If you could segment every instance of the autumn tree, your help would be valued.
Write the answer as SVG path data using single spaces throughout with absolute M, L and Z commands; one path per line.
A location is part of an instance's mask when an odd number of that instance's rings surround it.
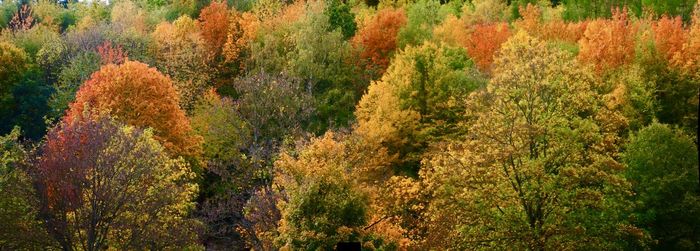
M 333 249 L 339 241 L 358 241 L 361 230 L 367 222 L 368 201 L 368 195 L 360 189 L 351 177 L 352 166 L 346 157 L 348 153 L 343 144 L 333 140 L 333 133 L 327 133 L 323 138 L 315 139 L 306 146 L 301 147 L 296 154 L 288 153 L 283 153 L 275 164 L 276 175 L 275 184 L 283 188 L 286 199 L 277 202 L 281 213 L 281 219 L 278 229 L 279 235 L 276 240 L 278 245 L 294 249 Z
M 230 15 L 230 22 L 226 37 L 226 41 L 223 48 L 223 53 L 225 62 L 232 63 L 239 68 L 238 70 L 244 70 L 246 61 L 250 54 L 250 49 L 251 43 L 256 37 L 261 22 L 255 15 L 249 12 L 240 13 L 233 11 Z
M 475 69 L 473 64 L 463 49 L 427 43 L 419 47 L 408 47 L 400 54 L 395 57 L 391 65 L 380 81 L 373 82 L 366 93 L 357 105 L 356 116 L 358 120 L 356 131 L 370 142 L 374 142 L 385 145 L 392 153 L 400 153 L 400 159 L 414 172 L 421 155 L 429 143 L 440 139 L 458 137 L 464 132 L 458 123 L 463 120 L 464 105 L 463 101 L 470 92 L 484 85 L 483 79 Z
M 639 225 L 649 231 L 654 239 L 658 241 L 654 248 L 660 250 L 692 250 L 697 248 L 699 242 L 697 233 L 700 229 L 700 197 L 697 192 L 700 187 L 698 176 L 698 152 L 693 138 L 680 131 L 663 124 L 654 123 L 633 135 L 624 153 L 624 161 L 628 167 L 626 174 L 634 187 L 636 203 L 634 213 Z
M 76 101 L 70 105 L 65 120 L 70 122 L 80 117 L 84 110 L 88 107 L 103 111 L 107 111 L 113 116 L 127 124 L 143 128 L 152 127 L 154 136 L 171 154 L 196 158 L 201 152 L 201 138 L 193 134 L 189 121 L 178 104 L 179 98 L 171 80 L 153 68 L 149 68 L 146 64 L 133 61 L 128 61 L 120 65 L 106 65 L 92 75 L 90 79 L 82 85 L 76 96 Z
M 64 250 L 82 249 L 95 250 L 106 248 L 131 249 L 156 248 L 182 248 L 195 245 L 198 222 L 188 218 L 188 213 L 194 206 L 192 200 L 197 192 L 197 186 L 187 182 L 195 176 L 182 158 L 172 159 L 154 137 L 151 129 L 143 130 L 121 124 L 104 115 L 85 113 L 68 121 L 64 121 L 49 131 L 45 143 L 39 150 L 33 163 L 32 176 L 40 202 L 40 216 L 46 223 L 48 231 Z
M 381 10 L 359 29 L 352 40 L 352 44 L 359 52 L 359 56 L 370 79 L 375 79 L 381 76 L 389 65 L 390 61 L 397 46 L 397 36 L 399 31 L 406 23 L 406 17 L 405 12 L 401 9 L 396 9 L 386 8 Z
M 202 10 L 199 15 L 199 23 L 201 32 L 201 36 L 211 54 L 217 57 L 222 54 L 221 53 L 227 38 L 227 34 L 229 30 L 230 20 L 229 11 L 225 2 L 218 2 L 214 1 Z
M 580 52 L 577 58 L 582 62 L 592 64 L 599 73 L 611 69 L 630 63 L 633 59 L 635 54 L 635 39 L 636 29 L 628 18 L 628 12 L 626 8 L 621 11 L 616 11 L 611 19 L 598 19 L 590 22 L 587 27 L 583 37 L 579 40 Z
M 154 49 L 156 66 L 159 70 L 173 79 L 173 83 L 180 96 L 180 106 L 187 111 L 190 111 L 197 100 L 208 89 L 211 78 L 212 70 L 209 66 L 209 59 L 205 43 L 200 36 L 199 27 L 196 21 L 186 16 L 178 18 L 173 24 L 165 22 L 158 25 L 152 35 L 154 41 Z
M 520 6 L 519 12 L 522 17 L 513 23 L 517 28 L 527 31 L 530 35 L 543 40 L 549 40 L 570 43 L 577 43 L 584 34 L 588 24 L 587 20 L 575 22 L 574 21 L 566 22 L 563 18 L 561 13 L 558 9 L 531 4 L 524 6 Z
M 596 78 L 573 60 L 572 56 L 523 33 L 518 33 L 504 45 L 496 62 L 493 76 L 487 88 L 471 96 L 469 103 L 469 136 L 463 142 L 446 146 L 425 159 L 420 174 L 422 186 L 428 191 L 430 200 L 425 213 L 428 245 L 458 249 L 505 249 L 509 248 L 539 250 L 570 248 L 593 249 L 609 249 L 620 248 L 621 240 L 629 234 L 641 232 L 625 221 L 626 196 L 630 194 L 629 185 L 621 175 L 622 165 L 614 159 L 615 146 L 610 146 L 616 132 L 606 129 L 607 125 L 599 120 L 600 99 L 591 88 Z
M 687 34 L 683 26 L 681 18 L 679 17 L 672 18 L 665 15 L 652 24 L 653 35 L 654 39 L 654 46 L 662 58 L 670 62 L 676 54 L 681 52 L 683 45 L 687 38 Z
M 468 53 L 482 72 L 490 72 L 496 54 L 504 42 L 510 37 L 511 33 L 506 23 L 495 23 L 491 24 L 477 24 L 473 26 L 470 34 L 464 45 Z

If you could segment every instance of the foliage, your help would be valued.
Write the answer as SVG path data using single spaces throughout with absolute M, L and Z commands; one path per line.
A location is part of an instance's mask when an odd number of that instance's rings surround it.
M 443 17 L 439 11 L 440 3 L 436 0 L 420 0 L 406 8 L 407 22 L 405 26 L 400 29 L 397 39 L 400 48 L 403 48 L 409 45 L 416 46 L 420 45 L 424 41 L 431 40 L 433 28 L 440 23 Z
M 247 155 L 252 145 L 251 130 L 245 120 L 243 120 L 238 112 L 237 107 L 229 97 L 221 97 L 211 89 L 195 107 L 191 120 L 193 129 L 204 138 L 203 148 L 205 160 L 207 161 L 207 170 L 201 190 L 202 197 L 206 198 L 199 211 L 203 220 L 209 227 L 201 238 L 211 240 L 231 248 L 236 247 L 243 248 L 237 228 L 241 225 L 243 207 L 249 192 L 253 190 L 259 181 L 255 175 L 261 171 L 253 163 L 257 160 L 254 151 L 251 155 Z
M 327 4 L 325 12 L 329 19 L 330 30 L 340 29 L 344 39 L 348 39 L 354 36 L 357 29 L 357 26 L 355 22 L 355 17 L 350 8 L 347 4 L 338 0 L 330 0 Z
M 251 127 L 253 140 L 257 142 L 280 141 L 288 134 L 299 133 L 303 123 L 309 119 L 313 108 L 311 96 L 299 80 L 282 74 L 273 74 L 259 73 L 240 78 L 233 83 L 239 95 L 237 99 L 239 111 L 242 117 Z
M 616 11 L 611 20 L 598 19 L 590 22 L 587 27 L 583 37 L 579 41 L 580 51 L 578 58 L 580 61 L 593 64 L 598 72 L 618 67 L 630 63 L 634 57 L 635 47 L 635 28 L 630 22 L 628 18 L 628 13 L 625 8 L 623 11 Z
M 683 45 L 686 40 L 687 33 L 684 29 L 681 17 L 671 18 L 667 16 L 663 16 L 653 24 L 654 42 L 656 49 L 665 60 L 671 61 L 676 54 L 680 53 L 683 48 Z
M 361 230 L 367 221 L 368 201 L 368 195 L 364 193 L 350 177 L 353 167 L 352 163 L 348 163 L 347 152 L 344 144 L 334 141 L 332 133 L 327 133 L 324 137 L 312 140 L 307 146 L 303 146 L 296 150 L 294 155 L 282 153 L 279 160 L 275 162 L 276 177 L 275 184 L 283 188 L 286 199 L 277 202 L 281 213 L 281 219 L 278 230 L 279 236 L 276 241 L 278 245 L 293 249 L 331 249 L 340 241 L 357 241 Z
M 623 156 L 628 168 L 626 172 L 627 176 L 632 182 L 636 197 L 635 215 L 641 226 L 647 229 L 658 242 L 655 248 L 659 250 L 689 250 L 696 249 L 699 242 L 697 234 L 700 216 L 700 199 L 697 192 L 700 187 L 698 180 L 698 152 L 692 138 L 680 131 L 671 128 L 667 125 L 655 123 L 644 128 L 632 136 Z
M 354 91 L 362 88 L 356 86 L 353 65 L 347 62 L 351 55 L 351 48 L 349 43 L 343 39 L 342 35 L 339 30 L 330 31 L 328 16 L 322 13 L 323 5 L 319 3 L 310 3 L 306 4 L 299 2 L 286 8 L 280 20 L 295 20 L 285 25 L 273 20 L 262 30 L 262 34 L 252 45 L 252 59 L 255 65 L 256 71 L 275 72 L 282 72 L 310 83 L 318 109 L 313 122 L 308 130 L 315 132 L 322 132 L 329 128 L 346 126 L 352 118 L 352 109 L 359 93 Z M 268 26 L 276 23 L 280 25 L 274 26 Z
M 212 70 L 209 66 L 209 58 L 206 45 L 199 32 L 199 26 L 196 21 L 186 16 L 178 18 L 173 24 L 165 22 L 158 25 L 152 35 L 154 40 L 154 52 L 156 63 L 156 67 L 162 72 L 172 78 L 176 89 L 180 97 L 180 107 L 187 111 L 191 110 L 198 97 L 202 95 L 208 88 L 209 82 L 211 78 Z
M 100 249 L 109 247 L 126 249 L 187 247 L 195 243 L 197 222 L 184 216 L 195 206 L 191 201 L 197 190 L 197 186 L 186 182 L 195 176 L 182 159 L 171 159 L 149 130 L 144 131 L 136 128 L 123 126 L 104 115 L 91 115 L 86 112 L 84 116 L 63 122 L 49 132 L 45 143 L 40 149 L 31 174 L 39 195 L 42 219 L 46 222 L 50 233 L 63 249 Z
M 569 248 L 594 249 L 609 249 L 620 248 L 620 240 L 630 232 L 640 232 L 624 220 L 629 185 L 620 174 L 623 166 L 616 162 L 610 149 L 610 138 L 616 132 L 603 129 L 609 126 L 599 121 L 595 94 L 590 88 L 595 79 L 564 52 L 548 48 L 546 44 L 523 33 L 518 33 L 504 45 L 496 63 L 493 77 L 486 89 L 471 96 L 468 114 L 472 119 L 469 123 L 470 137 L 464 141 L 436 151 L 422 163 L 426 166 L 420 172 L 421 182 L 432 198 L 426 210 L 427 244 L 445 248 L 464 249 L 506 249 L 511 248 L 537 250 Z
M 223 54 L 226 62 L 245 61 L 244 58 L 249 55 L 250 43 L 254 40 L 257 35 L 257 29 L 259 28 L 260 22 L 254 15 L 248 12 L 244 13 L 238 13 L 234 11 L 231 15 L 228 33 L 223 49 Z M 243 69 L 243 64 L 238 67 Z
M 0 42 L 0 107 L 4 113 L 9 102 L 13 100 L 12 93 L 13 88 L 21 81 L 29 67 L 28 57 L 24 51 L 10 43 Z M 3 131 L 7 129 L 9 128 L 3 128 Z
M 199 17 L 199 21 L 202 38 L 206 44 L 207 47 L 212 55 L 217 56 L 221 55 L 223 46 L 226 42 L 227 37 L 227 33 L 229 30 L 229 26 L 231 23 L 229 15 L 229 11 L 225 2 L 212 2 L 210 5 L 201 10 Z
M 401 153 L 400 158 L 410 166 L 415 165 L 423 151 L 430 142 L 456 137 L 464 133 L 458 124 L 463 120 L 464 100 L 470 92 L 483 85 L 482 77 L 475 70 L 472 62 L 463 49 L 427 43 L 419 47 L 408 47 L 394 59 L 387 72 L 380 81 L 373 82 L 358 104 L 356 114 L 358 121 L 356 131 L 370 142 L 382 143 L 393 153 Z
M 75 95 L 82 83 L 89 79 L 91 74 L 96 71 L 99 70 L 101 61 L 100 57 L 97 53 L 91 52 L 84 52 L 72 58 L 62 68 L 55 87 L 55 91 L 49 100 L 50 114 L 52 118 L 59 118 L 63 116 L 65 111 L 75 99 Z
M 506 23 L 496 23 L 492 24 L 479 24 L 472 26 L 471 34 L 465 42 L 464 45 L 468 53 L 482 72 L 490 72 L 493 62 L 495 56 L 503 43 L 510 37 L 511 33 Z
M 363 67 L 369 76 L 369 78 L 373 80 L 381 76 L 389 65 L 390 61 L 397 46 L 397 36 L 399 31 L 406 23 L 406 15 L 402 9 L 396 9 L 386 8 L 381 10 L 359 29 L 357 33 L 352 40 L 352 44 L 359 52 L 359 57 L 362 61 Z
M 0 136 L 0 192 L 4 195 L 0 200 L 0 244 L 3 248 L 14 249 L 44 249 L 55 248 L 57 243 L 52 242 L 43 226 L 42 222 L 36 218 L 38 213 L 37 201 L 35 196 L 35 192 L 32 186 L 31 181 L 24 169 L 27 163 L 27 153 L 25 149 L 19 141 L 20 132 L 19 128 L 14 128 L 8 135 Z
M 153 128 L 154 137 L 172 154 L 197 158 L 201 153 L 201 139 L 193 134 L 188 120 L 183 111 L 179 108 L 177 94 L 171 80 L 156 70 L 142 63 L 133 61 L 128 61 L 123 64 L 117 65 L 110 64 L 102 67 L 83 84 L 76 95 L 76 101 L 70 105 L 65 119 L 68 123 L 79 118 L 87 107 L 107 112 L 127 124 L 143 128 L 149 127 Z

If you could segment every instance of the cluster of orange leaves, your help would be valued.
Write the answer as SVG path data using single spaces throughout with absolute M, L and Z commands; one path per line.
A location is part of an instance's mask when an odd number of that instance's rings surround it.
M 667 60 L 671 61 L 677 53 L 680 53 L 686 40 L 687 36 L 686 32 L 684 29 L 682 21 L 680 17 L 671 18 L 667 16 L 664 16 L 652 24 L 652 28 L 654 35 L 654 42 L 656 50 Z
M 127 54 L 120 45 L 113 46 L 110 41 L 105 41 L 103 44 L 97 47 L 97 51 L 100 57 L 102 65 L 113 64 L 120 64 L 127 60 L 128 58 Z
M 511 34 L 507 23 L 503 22 L 497 23 L 485 23 L 473 25 L 467 40 L 463 44 L 471 58 L 473 59 L 479 69 L 484 72 L 490 72 L 494 61 L 494 57 L 503 43 L 507 41 Z
M 223 47 L 226 42 L 230 22 L 229 12 L 226 3 L 222 2 L 212 2 L 210 5 L 201 10 L 199 18 L 199 23 L 201 32 L 201 36 L 210 52 L 214 56 L 220 55 Z
M 435 27 L 434 34 L 440 39 L 454 46 L 460 46 L 466 49 L 468 54 L 475 63 L 478 69 L 486 73 L 490 72 L 495 56 L 502 44 L 510 38 L 512 33 L 507 22 L 481 22 L 471 23 L 467 20 L 457 18 L 453 16 L 448 16 L 441 26 Z
M 634 59 L 635 53 L 635 43 L 636 33 L 638 26 L 629 20 L 627 10 L 613 10 L 613 15 L 611 19 L 597 19 L 589 23 L 583 36 L 579 41 L 580 52 L 578 58 L 581 62 L 593 64 L 597 72 L 602 72 L 603 70 L 616 68 L 629 63 Z
M 358 31 L 356 35 L 352 40 L 352 44 L 359 52 L 359 56 L 362 61 L 367 63 L 366 68 L 371 71 L 375 71 L 380 76 L 385 72 L 389 65 L 391 56 L 397 47 L 397 36 L 399 31 L 407 22 L 406 12 L 402 9 L 396 9 L 386 8 L 380 11 L 363 26 Z
M 526 7 L 521 6 L 519 11 L 522 17 L 522 18 L 515 22 L 515 24 L 518 28 L 526 31 L 530 35 L 545 40 L 553 40 L 564 41 L 574 43 L 578 42 L 583 36 L 589 21 L 567 22 L 560 18 L 553 20 L 544 21 L 542 17 L 542 9 L 539 7 L 528 3 Z
M 145 64 L 134 61 L 127 61 L 120 65 L 109 64 L 104 66 L 92 75 L 90 79 L 83 84 L 77 93 L 75 102 L 71 104 L 68 112 L 64 119 L 68 123 L 80 118 L 86 108 L 94 109 L 100 112 L 106 112 L 127 124 L 143 128 L 153 127 L 155 137 L 170 153 L 183 156 L 199 156 L 201 149 L 201 137 L 194 135 L 187 117 L 179 105 L 179 99 L 171 79 Z
M 693 75 L 696 79 L 700 80 L 700 4 L 696 7 L 692 24 L 688 29 L 685 30 L 686 36 L 683 36 L 684 41 L 681 47 L 675 52 L 671 60 L 670 64 L 688 74 Z M 676 42 L 675 46 L 679 46 Z M 675 49 L 679 47 L 672 47 Z
M 240 13 L 234 11 L 231 15 L 230 24 L 224 47 L 224 54 L 226 62 L 232 62 L 238 59 L 241 55 L 248 47 L 249 43 L 256 37 L 260 22 L 256 16 L 248 12 Z

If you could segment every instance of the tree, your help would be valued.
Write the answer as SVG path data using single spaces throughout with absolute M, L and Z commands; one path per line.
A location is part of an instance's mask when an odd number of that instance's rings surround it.
M 405 12 L 401 9 L 396 9 L 386 8 L 381 10 L 359 29 L 352 40 L 352 44 L 359 52 L 359 56 L 362 61 L 363 67 L 369 76 L 369 78 L 373 80 L 384 74 L 397 47 L 397 36 L 399 31 L 406 23 L 406 17 Z
M 464 141 L 438 149 L 424 160 L 420 175 L 423 189 L 430 194 L 426 215 L 429 245 L 458 249 L 518 249 L 541 250 L 569 248 L 579 249 L 613 249 L 622 247 L 625 236 L 642 232 L 625 222 L 626 198 L 629 194 L 629 185 L 621 175 L 622 166 L 614 158 L 616 131 L 611 131 L 608 125 L 600 121 L 599 98 L 591 88 L 595 80 L 592 74 L 576 63 L 568 53 L 549 47 L 544 43 L 521 32 L 505 43 L 495 64 L 494 74 L 487 88 L 471 96 L 469 102 L 469 136 Z
M 223 48 L 223 53 L 226 63 L 233 63 L 238 66 L 239 70 L 244 70 L 246 59 L 250 54 L 250 47 L 251 43 L 256 37 L 260 24 L 260 20 L 254 15 L 249 12 L 239 13 L 235 11 L 231 14 L 229 28 L 227 32 L 226 42 Z
M 240 95 L 237 99 L 238 111 L 251 128 L 253 140 L 261 145 L 280 141 L 288 135 L 298 134 L 304 123 L 308 121 L 313 111 L 313 100 L 307 88 L 296 78 L 287 76 L 283 74 L 276 74 L 258 73 L 237 79 L 233 84 Z
M 431 39 L 433 28 L 443 20 L 444 16 L 439 12 L 440 6 L 440 2 L 436 0 L 420 0 L 407 7 L 407 24 L 400 29 L 397 40 L 400 48 L 403 48 L 409 45 L 418 46 L 422 44 L 423 42 Z
M 417 172 L 416 166 L 422 153 L 430 142 L 440 141 L 441 139 L 458 137 L 464 133 L 458 124 L 463 120 L 464 105 L 463 100 L 474 90 L 482 86 L 484 81 L 463 49 L 427 43 L 419 47 L 408 47 L 400 54 L 395 57 L 391 65 L 380 81 L 373 82 L 358 104 L 356 110 L 356 116 L 358 120 L 356 131 L 368 141 L 384 145 L 393 153 L 399 153 L 404 165 L 411 174 Z
M 26 54 L 22 49 L 18 48 L 12 44 L 4 42 L 0 42 L 0 116 L 2 119 L 2 126 L 0 126 L 0 133 L 6 133 L 11 130 L 12 122 L 10 121 L 11 115 L 15 101 L 13 93 L 14 88 L 19 84 L 29 67 L 29 60 Z
M 55 91 L 49 100 L 50 113 L 52 118 L 60 118 L 65 115 L 65 111 L 75 99 L 75 95 L 81 84 L 89 79 L 91 74 L 99 70 L 100 68 L 101 59 L 100 55 L 92 51 L 88 51 L 77 55 L 70 59 L 62 68 L 58 77 L 58 80 L 54 87 Z
M 352 110 L 356 101 L 359 97 L 357 77 L 351 59 L 351 48 L 349 43 L 343 39 L 341 32 L 337 30 L 330 31 L 329 17 L 323 13 L 324 5 L 320 2 L 298 2 L 287 7 L 280 16 L 264 24 L 264 28 L 259 31 L 260 36 L 254 41 L 251 50 L 252 54 L 251 58 L 254 64 L 253 71 L 276 72 L 282 72 L 309 83 L 318 108 L 312 122 L 308 127 L 310 131 L 321 133 L 330 128 L 347 126 L 352 119 Z
M 511 33 L 508 27 L 507 23 L 494 23 L 492 24 L 477 24 L 471 27 L 471 34 L 465 42 L 464 45 L 468 53 L 482 72 L 490 72 L 493 63 L 494 57 L 504 42 L 510 37 Z
M 231 23 L 229 15 L 229 11 L 225 2 L 219 2 L 215 1 L 203 9 L 201 11 L 199 15 L 199 22 L 202 38 L 210 52 L 214 57 L 218 57 L 221 53 L 227 38 L 227 34 L 229 30 L 229 26 Z
M 191 111 L 198 98 L 202 96 L 209 86 L 213 71 L 209 66 L 209 57 L 205 43 L 199 35 L 199 26 L 196 21 L 184 15 L 171 24 L 164 22 L 158 25 L 152 35 L 154 42 L 154 49 L 156 66 L 160 71 L 169 76 L 174 80 L 174 85 L 180 96 L 180 106 L 187 111 Z
M 263 171 L 256 165 L 259 160 L 254 151 L 250 151 L 253 145 L 249 124 L 242 119 L 233 100 L 228 97 L 221 97 L 211 89 L 195 107 L 191 120 L 193 129 L 204 138 L 203 147 L 207 168 L 201 188 L 201 197 L 203 201 L 198 211 L 203 221 L 208 227 L 207 231 L 201 236 L 208 248 L 217 245 L 230 248 L 245 248 L 243 241 L 239 233 L 243 222 L 243 207 L 250 194 L 262 183 L 260 175 Z
M 354 167 L 348 160 L 345 145 L 334 140 L 332 133 L 328 133 L 322 138 L 314 139 L 306 146 L 302 146 L 295 152 L 299 154 L 282 153 L 279 159 L 275 163 L 276 176 L 275 184 L 283 189 L 286 199 L 277 201 L 281 214 L 281 219 L 278 229 L 279 235 L 276 240 L 279 246 L 295 249 L 305 249 L 309 250 L 324 249 L 333 249 L 339 241 L 355 241 L 360 240 L 359 236 L 362 228 L 367 221 L 368 197 L 350 177 Z
M 194 135 L 186 115 L 179 107 L 178 103 L 179 99 L 171 80 L 153 68 L 149 68 L 146 64 L 133 61 L 128 61 L 118 66 L 112 64 L 101 67 L 88 81 L 83 84 L 76 95 L 76 101 L 71 104 L 64 121 L 71 122 L 80 117 L 84 110 L 88 107 L 107 112 L 127 124 L 142 128 L 153 127 L 154 136 L 171 154 L 195 158 L 201 154 L 201 138 Z
M 665 15 L 660 18 L 660 19 L 653 23 L 652 28 L 654 36 L 654 44 L 659 54 L 666 60 L 670 62 L 676 54 L 681 52 L 683 45 L 687 38 L 687 34 L 684 29 L 682 21 L 680 17 L 671 18 Z
M 354 36 L 357 29 L 357 26 L 355 22 L 355 15 L 351 11 L 350 7 L 345 3 L 338 0 L 332 0 L 327 3 L 325 12 L 329 19 L 330 26 L 330 30 L 340 29 L 344 39 L 348 39 Z
M 32 177 L 40 199 L 40 214 L 53 238 L 66 250 L 82 249 L 87 250 L 98 250 L 106 248 L 129 249 L 145 249 L 182 248 L 195 245 L 198 222 L 187 217 L 188 212 L 195 206 L 192 200 L 197 192 L 197 185 L 188 182 L 195 175 L 181 158 L 172 160 L 150 131 L 122 125 L 106 116 L 85 112 L 82 117 L 75 117 L 70 121 L 64 121 L 49 131 L 45 143 L 37 153 L 37 157 L 33 162 Z
M 697 234 L 700 230 L 700 197 L 697 193 L 700 185 L 698 181 L 698 155 L 697 148 L 692 138 L 680 131 L 663 124 L 654 123 L 634 134 L 626 148 L 623 159 L 628 168 L 626 174 L 632 183 L 636 199 L 635 216 L 640 226 L 651 232 L 652 237 L 658 241 L 654 248 L 660 250 L 690 250 L 697 249 L 700 242 Z
M 50 239 L 41 221 L 37 219 L 38 209 L 38 203 L 35 192 L 32 186 L 31 181 L 25 170 L 27 163 L 27 152 L 18 139 L 20 135 L 19 128 L 14 128 L 10 134 L 4 136 L 0 136 L 0 192 L 4 195 L 0 199 L 0 247 L 11 249 L 43 249 L 54 248 L 58 245 Z
M 590 22 L 587 27 L 583 37 L 579 40 L 580 52 L 577 58 L 582 62 L 593 64 L 598 73 L 630 63 L 633 59 L 635 54 L 635 36 L 636 30 L 629 20 L 627 9 L 620 11 L 615 11 L 611 20 L 598 19 Z

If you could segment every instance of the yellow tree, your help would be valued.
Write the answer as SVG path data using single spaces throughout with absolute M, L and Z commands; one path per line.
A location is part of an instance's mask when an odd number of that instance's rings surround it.
M 275 163 L 275 177 L 274 186 L 283 190 L 284 199 L 280 198 L 276 203 L 282 215 L 278 228 L 277 245 L 295 249 L 332 249 L 338 241 L 362 241 L 377 238 L 365 231 L 365 226 L 370 225 L 371 209 L 370 204 L 373 197 L 363 184 L 361 178 L 384 170 L 388 167 L 386 151 L 369 150 L 364 144 L 358 144 L 357 138 L 351 135 L 346 136 L 328 132 L 322 137 L 313 139 L 309 142 L 301 142 L 291 151 L 283 152 Z
M 156 61 L 156 67 L 162 72 L 171 77 L 180 96 L 180 106 L 185 110 L 190 111 L 196 102 L 204 93 L 208 89 L 213 71 L 209 66 L 210 59 L 208 50 L 205 42 L 200 35 L 199 26 L 196 21 L 186 16 L 182 16 L 172 23 L 164 22 L 158 25 L 152 35 L 154 40 L 153 49 Z
M 586 249 L 606 250 L 619 248 L 620 240 L 629 232 L 640 234 L 638 230 L 626 223 L 622 217 L 629 206 L 624 198 L 629 194 L 629 185 L 620 174 L 623 166 L 615 160 L 615 132 L 608 129 L 609 125 L 600 121 L 601 99 L 590 87 L 595 84 L 593 74 L 575 62 L 570 54 L 547 46 L 545 42 L 540 41 L 521 32 L 505 43 L 495 63 L 494 75 L 486 89 L 472 95 L 469 100 L 469 137 L 461 143 L 453 144 L 434 152 L 429 158 L 424 159 L 420 174 L 422 186 L 431 199 L 424 215 L 428 230 L 427 245 L 466 250 L 516 249 L 531 250 Z
M 470 92 L 483 85 L 482 79 L 476 71 L 472 62 L 468 58 L 464 49 L 427 43 L 419 47 L 408 47 L 392 61 L 391 65 L 380 81 L 373 82 L 357 106 L 356 115 L 358 122 L 356 132 L 368 141 L 384 145 L 393 153 L 399 153 L 404 162 L 414 168 L 428 143 L 442 137 L 459 135 L 463 132 L 457 124 L 462 120 L 464 110 L 463 101 Z

